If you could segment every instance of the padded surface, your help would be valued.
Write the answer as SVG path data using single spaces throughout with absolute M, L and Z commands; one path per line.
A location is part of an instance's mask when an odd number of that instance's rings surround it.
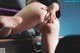
M 68 36 L 61 39 L 59 43 L 55 53 L 80 53 L 80 35 L 76 36 L 78 35 L 71 35 L 73 36 Z
M 20 0 L 0 0 L 0 6 L 3 7 L 14 9 L 20 9 L 21 7 L 19 1 Z
M 32 41 L 22 40 L 17 40 L 13 41 L 3 42 L 0 42 L 0 48 L 5 48 L 5 52 L 8 53 L 36 53 L 33 47 L 33 45 Z

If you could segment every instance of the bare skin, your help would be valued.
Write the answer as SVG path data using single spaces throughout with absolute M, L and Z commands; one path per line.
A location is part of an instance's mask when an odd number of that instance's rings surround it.
M 45 21 L 46 18 L 45 16 L 46 16 L 47 13 L 47 11 L 46 11 L 48 9 L 48 7 L 40 3 L 35 1 L 35 2 L 33 2 L 29 4 L 25 7 L 19 12 L 15 16 L 19 16 L 22 17 L 23 21 L 21 24 L 19 24 L 18 26 L 13 29 L 11 34 L 15 34 L 19 32 L 21 32 L 30 28 L 35 27 L 37 25 Z M 52 11 L 52 12 L 56 12 L 57 10 L 52 9 L 55 11 Z M 43 9 L 46 9 L 46 10 L 43 10 Z M 36 6 L 34 7 L 34 6 Z M 42 8 L 44 8 L 42 9 Z M 54 14 L 55 15 L 55 13 Z
M 22 17 L 22 20 L 24 21 L 15 27 L 14 27 L 14 29 L 8 28 L 7 30 L 9 31 L 4 36 L 7 35 L 8 36 L 8 35 L 12 35 L 27 30 L 27 29 L 31 28 L 44 21 L 44 18 L 47 13 L 47 11 L 42 9 L 42 8 L 47 8 L 46 6 L 37 2 L 33 2 L 33 3 L 28 4 L 26 7 L 23 8 L 20 12 L 18 12 L 14 17 L 19 16 L 19 17 Z M 4 33 L 5 31 L 2 31 Z M 36 5 L 38 5 L 36 6 Z M 34 6 L 35 6 L 35 7 Z M 7 20 L 8 21 L 8 20 Z M 16 24 L 15 24 L 16 25 Z M 11 29 L 11 30 L 10 29 Z M 9 30 L 10 30 L 10 31 Z M 12 32 L 11 32 L 12 31 Z
M 11 29 L 12 31 L 10 34 L 12 35 L 26 30 L 30 28 L 34 27 L 39 24 L 45 21 L 46 17 L 44 16 L 46 16 L 48 7 L 38 2 L 35 1 L 29 4 L 25 7 L 13 17 L 19 16 L 22 17 L 23 22 L 18 25 L 13 29 Z M 55 11 L 56 10 L 52 11 L 52 8 L 51 10 L 52 12 L 57 12 Z M 35 6 L 35 7 L 34 8 L 34 6 Z M 9 34 L 9 33 L 8 32 L 8 34 Z
M 55 53 L 55 50 L 59 41 L 59 28 L 60 28 L 58 19 L 52 19 L 54 20 L 52 24 L 49 20 L 46 24 L 45 24 L 41 30 L 42 36 L 42 43 L 41 50 L 42 48 L 42 53 Z
M 17 17 L 7 16 L 0 16 L 0 27 L 1 25 L 0 30 L 0 39 L 2 37 L 6 37 L 11 33 L 12 29 L 16 27 L 16 26 L 22 22 L 22 18 L 21 17 Z
M 23 22 L 16 26 L 15 28 L 11 29 L 11 33 L 8 33 L 8 36 L 10 34 L 11 35 L 24 31 L 30 28 L 34 27 L 39 24 L 43 22 L 47 21 L 45 25 L 43 27 L 40 32 L 42 33 L 42 50 L 41 48 L 42 52 L 40 53 L 54 53 L 57 45 L 58 43 L 59 29 L 59 22 L 55 15 L 55 12 L 59 9 L 57 9 L 53 7 L 52 8 L 54 9 L 50 9 L 52 10 L 48 9 L 50 10 L 49 14 L 48 13 L 47 11 L 48 7 L 47 7 L 44 5 L 40 3 L 35 1 L 36 2 L 33 2 L 29 4 L 25 7 L 13 17 L 19 16 L 22 17 Z M 55 5 L 54 3 L 52 6 Z M 52 17 L 53 16 L 55 17 Z
M 46 6 L 42 4 L 37 2 L 34 2 L 27 5 L 27 6 L 23 8 L 20 12 L 19 12 L 14 16 L 18 16 L 22 17 L 23 21 L 23 22 L 13 29 L 11 34 L 15 34 L 19 32 L 21 32 L 30 28 L 34 27 L 39 24 L 43 22 L 44 22 L 44 18 L 47 13 L 47 11 L 42 9 L 43 8 L 48 8 Z M 37 6 L 36 7 L 36 5 L 37 5 Z M 34 8 L 34 6 L 35 6 L 35 7 Z

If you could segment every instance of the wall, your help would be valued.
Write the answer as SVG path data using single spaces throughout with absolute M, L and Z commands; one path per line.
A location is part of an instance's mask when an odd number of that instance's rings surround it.
M 61 12 L 61 16 L 59 20 L 60 20 L 61 27 L 60 31 L 60 35 L 63 36 L 65 36 L 71 34 L 80 34 L 80 0 L 77 1 L 79 2 L 76 2 L 76 0 L 71 2 L 71 0 L 68 0 L 67 2 L 64 0 L 59 0 L 60 4 Z M 70 2 L 69 3 L 69 1 L 70 1 Z

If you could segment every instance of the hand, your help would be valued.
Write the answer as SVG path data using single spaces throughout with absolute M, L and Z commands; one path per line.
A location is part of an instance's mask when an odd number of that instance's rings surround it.
M 0 29 L 7 28 L 14 28 L 19 24 L 22 22 L 22 18 L 21 17 L 17 17 L 5 16 L 0 16 Z
M 53 22 L 53 18 L 56 19 L 56 13 L 59 9 L 59 5 L 56 3 L 54 3 L 48 7 L 47 12 L 48 12 L 46 16 L 46 17 L 45 21 L 46 19 L 50 19 L 50 22 L 54 23 Z
M 51 12 L 49 12 L 46 16 L 46 20 L 49 20 L 50 23 L 54 23 L 54 18 L 56 20 L 57 17 L 56 17 L 55 13 Z
M 49 18 L 49 22 L 53 23 L 55 21 L 52 19 L 56 19 L 56 12 L 49 8 L 48 7 L 47 14 L 45 17 L 47 18 L 44 20 L 48 20 Z

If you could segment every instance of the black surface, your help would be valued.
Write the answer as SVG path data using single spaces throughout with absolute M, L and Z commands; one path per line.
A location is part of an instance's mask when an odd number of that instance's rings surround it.
M 59 43 L 55 53 L 80 53 L 80 35 L 77 36 L 76 34 L 76 36 L 72 35 L 73 36 L 68 36 L 61 39 Z
M 33 47 L 33 45 L 32 41 L 22 40 L 17 40 L 19 41 L 15 40 L 17 41 L 12 41 L 4 42 L 0 42 L 0 48 L 5 48 L 5 52 L 8 53 L 36 53 Z
M 21 7 L 19 1 L 20 0 L 0 0 L 0 7 L 4 7 L 14 9 L 21 9 Z

